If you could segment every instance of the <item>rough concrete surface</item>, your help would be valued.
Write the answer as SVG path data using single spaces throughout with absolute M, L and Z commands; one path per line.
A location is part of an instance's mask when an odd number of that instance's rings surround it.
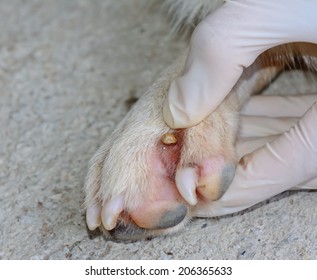
M 106 240 L 100 235 L 92 236 L 86 229 L 84 218 L 82 188 L 88 160 L 128 110 L 130 100 L 141 95 L 162 69 L 168 65 L 186 45 L 184 41 L 171 39 L 168 35 L 168 25 L 164 16 L 155 6 L 148 10 L 144 9 L 145 0 L 94 0 L 90 1 L 44 0 L 2 0 L 0 4 L 0 206 L 0 259 L 317 259 L 317 193 L 311 192 L 285 193 L 242 213 L 218 219 L 196 219 L 180 233 L 170 236 L 132 243 L 125 243 Z M 271 90 L 279 93 L 300 88 L 300 91 L 317 91 L 316 86 L 299 74 L 285 75 L 272 85 Z

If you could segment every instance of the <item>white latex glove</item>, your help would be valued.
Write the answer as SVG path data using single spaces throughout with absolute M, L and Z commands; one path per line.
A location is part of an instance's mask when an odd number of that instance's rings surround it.
M 192 36 L 189 53 L 183 75 L 172 83 L 163 109 L 164 119 L 171 128 L 186 128 L 197 124 L 209 115 L 223 100 L 233 87 L 246 67 L 250 66 L 261 53 L 274 46 L 290 42 L 306 42 L 317 43 L 317 0 L 232 0 L 227 2 L 199 24 Z
M 172 83 L 163 110 L 165 122 L 172 128 L 186 128 L 197 124 L 205 118 L 221 103 L 240 77 L 244 68 L 250 66 L 260 54 L 266 50 L 278 45 L 291 42 L 306 42 L 317 43 L 317 0 L 312 0 L 231 0 L 226 3 L 198 25 L 192 37 L 189 54 L 183 75 Z M 283 133 L 278 137 L 267 134 L 261 135 L 276 139 L 244 157 L 237 168 L 235 176 L 229 188 L 222 198 L 212 203 L 198 206 L 194 209 L 194 216 L 219 216 L 239 211 L 284 191 L 295 188 L 317 188 L 317 102 L 311 108 L 303 117 L 297 116 L 299 120 L 289 131 L 285 132 L 296 119 L 278 120 L 281 126 L 278 133 Z M 238 150 L 254 144 L 258 146 L 266 142 L 267 138 L 252 138 L 254 142 L 241 142 Z M 286 105 L 281 103 L 277 111 L 284 111 Z M 242 136 L 248 132 L 252 129 L 242 129 Z M 266 115 L 274 119 L 273 111 Z M 266 127 L 265 120 L 260 127 Z M 260 118 L 255 118 L 257 125 Z M 268 108 L 271 106 L 262 106 Z
M 240 211 L 284 191 L 292 189 L 317 189 L 317 95 L 312 95 L 283 97 L 277 96 L 254 96 L 242 111 L 241 127 L 237 149 L 240 156 L 250 153 L 242 159 L 237 167 L 236 174 L 232 183 L 226 193 L 216 202 L 205 204 L 201 204 L 194 209 L 194 215 L 204 217 L 224 215 Z

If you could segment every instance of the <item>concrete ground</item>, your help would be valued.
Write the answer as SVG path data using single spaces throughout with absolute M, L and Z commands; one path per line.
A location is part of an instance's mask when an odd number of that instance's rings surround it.
M 140 96 L 161 70 L 169 64 L 185 46 L 184 42 L 171 39 L 168 35 L 168 27 L 164 14 L 153 7 L 148 12 L 143 5 L 147 0 L 95 0 L 91 1 L 43 0 L 5 0 L 0 2 L 0 225 L 0 259 L 317 259 L 317 194 L 312 192 L 285 193 L 242 213 L 218 219 L 196 219 L 179 234 L 131 243 L 123 243 L 106 240 L 100 235 L 92 235 L 86 229 L 84 218 L 82 188 L 88 160 L 128 110 L 130 101 Z M 293 90 L 317 92 L 317 87 L 298 74 L 283 76 L 271 86 L 270 91 L 281 93 Z

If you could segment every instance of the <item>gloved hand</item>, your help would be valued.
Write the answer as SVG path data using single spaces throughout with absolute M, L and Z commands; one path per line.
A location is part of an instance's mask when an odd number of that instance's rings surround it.
M 184 74 L 173 82 L 170 88 L 163 112 L 166 123 L 172 128 L 186 128 L 197 124 L 210 114 L 223 100 L 241 76 L 243 69 L 251 65 L 259 54 L 272 47 L 289 42 L 306 42 L 317 43 L 317 18 L 315 14 L 317 7 L 317 1 L 275 0 L 260 1 L 244 0 L 237 1 L 231 0 L 225 4 L 204 20 L 197 28 L 192 37 L 189 55 L 186 62 Z M 279 123 L 279 129 L 280 136 L 267 134 L 261 135 L 269 138 L 258 138 L 250 143 L 241 140 L 237 148 L 244 155 L 247 151 L 242 149 L 253 144 L 260 148 L 242 158 L 237 168 L 235 177 L 227 192 L 219 200 L 209 204 L 201 204 L 194 209 L 194 214 L 198 216 L 214 216 L 223 215 L 239 211 L 284 191 L 289 189 L 300 188 L 317 188 L 317 131 L 315 127 L 317 122 L 317 103 L 311 102 L 305 110 L 285 122 L 286 119 L 272 122 L 276 112 L 266 112 L 268 118 L 260 126 L 267 129 L 267 124 Z M 283 102 L 279 101 L 278 111 L 289 113 Z M 247 128 L 250 122 L 246 121 L 243 126 L 242 131 L 254 132 L 254 129 Z M 259 117 L 253 118 L 259 127 Z M 271 106 L 261 106 L 261 108 L 271 108 Z M 304 117 L 300 115 L 308 109 Z
M 275 96 L 253 96 L 242 112 L 241 126 L 237 148 L 238 156 L 243 158 L 237 167 L 234 179 L 226 193 L 218 200 L 211 203 L 197 205 L 193 211 L 194 216 L 220 216 L 240 211 L 284 191 L 292 189 L 317 189 L 317 131 L 316 127 L 317 119 L 317 95 L 291 96 L 287 97 Z
M 267 0 L 263 1 L 249 0 L 230 0 L 223 5 L 200 23 L 192 35 L 189 54 L 185 66 L 183 75 L 172 83 L 163 109 L 164 119 L 170 128 L 184 128 L 196 125 L 208 116 L 223 100 L 233 87 L 241 75 L 244 68 L 250 66 L 261 53 L 277 45 L 292 42 L 306 42 L 317 43 L 317 18 L 316 14 L 317 0 Z

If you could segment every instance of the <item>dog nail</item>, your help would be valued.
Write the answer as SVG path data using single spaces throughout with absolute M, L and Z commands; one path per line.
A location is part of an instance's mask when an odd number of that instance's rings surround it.
M 176 171 L 175 181 L 177 186 L 178 190 L 187 203 L 191 205 L 193 205 L 197 204 L 196 189 L 196 185 L 197 177 L 196 170 L 193 168 L 189 167 L 189 168 L 180 169 Z
M 120 196 L 106 203 L 105 204 L 102 209 L 101 216 L 102 223 L 105 229 L 109 231 L 110 230 L 114 229 L 117 223 L 117 220 L 120 214 L 123 210 L 124 205 L 122 196 Z
M 101 212 L 101 208 L 99 204 L 95 204 L 95 205 L 90 206 L 87 208 L 86 215 L 86 219 L 87 225 L 90 230 L 94 230 L 101 225 L 101 221 L 100 216 Z

